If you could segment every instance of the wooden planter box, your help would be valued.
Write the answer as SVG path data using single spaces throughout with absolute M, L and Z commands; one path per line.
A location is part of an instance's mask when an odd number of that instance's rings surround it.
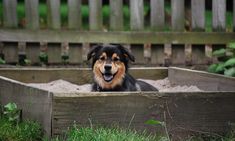
M 154 118 L 161 121 L 165 121 L 170 135 L 177 139 L 196 133 L 202 133 L 221 134 L 227 132 L 234 127 L 235 119 L 235 78 L 230 78 L 223 76 L 185 69 L 175 68 L 171 68 L 139 68 L 131 69 L 130 72 L 135 78 L 141 78 L 157 80 L 168 77 L 170 81 L 182 85 L 195 85 L 205 91 L 201 92 L 131 92 L 81 93 L 54 93 L 27 86 L 25 83 L 46 82 L 62 79 L 78 84 L 90 83 L 92 78 L 90 69 L 38 69 L 34 68 L 26 69 L 0 69 L 0 103 L 5 104 L 9 102 L 15 102 L 19 107 L 23 109 L 23 119 L 27 118 L 36 120 L 40 122 L 48 136 L 60 134 L 75 122 L 81 126 L 100 125 L 108 126 L 113 125 L 118 125 L 127 128 L 134 128 L 137 130 L 145 130 L 153 132 L 161 132 L 164 130 L 159 126 L 158 128 L 147 125 L 144 123 L 146 120 Z

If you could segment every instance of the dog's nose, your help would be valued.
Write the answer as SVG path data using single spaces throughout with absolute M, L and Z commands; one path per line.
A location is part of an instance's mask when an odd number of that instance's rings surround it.
M 105 68 L 106 71 L 110 71 L 112 67 L 112 65 L 110 64 L 105 64 L 104 68 Z

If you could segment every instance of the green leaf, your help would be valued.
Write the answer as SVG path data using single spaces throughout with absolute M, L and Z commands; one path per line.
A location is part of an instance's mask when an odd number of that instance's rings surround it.
M 157 120 L 151 119 L 149 121 L 148 119 L 145 123 L 145 124 L 152 125 L 162 125 L 163 127 L 164 124 L 165 123 Z
M 13 111 L 17 109 L 17 105 L 14 103 L 9 103 L 3 107 L 8 111 Z
M 6 61 L 1 58 L 0 59 L 0 64 L 6 64 Z
M 224 65 L 224 63 L 219 63 L 216 68 L 215 71 L 217 73 L 223 73 L 225 68 Z
M 216 50 L 211 54 L 214 56 L 218 57 L 225 56 L 226 50 L 227 49 L 222 48 L 217 50 Z
M 218 65 L 219 64 L 211 64 L 208 68 L 208 72 L 215 73 L 216 73 L 216 69 Z
M 224 66 L 226 67 L 231 66 L 235 66 L 235 58 L 231 58 L 225 62 Z
M 228 46 L 230 48 L 235 49 L 235 42 L 231 42 L 233 43 L 229 43 Z
M 235 77 L 235 67 L 231 68 L 230 68 L 226 70 L 225 69 L 224 75 L 232 77 Z

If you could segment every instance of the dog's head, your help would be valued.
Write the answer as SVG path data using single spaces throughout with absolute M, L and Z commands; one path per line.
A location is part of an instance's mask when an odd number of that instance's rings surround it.
M 112 89 L 122 84 L 124 78 L 128 68 L 128 61 L 130 60 L 134 62 L 135 59 L 133 55 L 126 49 L 123 46 L 119 45 L 97 45 L 92 48 L 88 54 L 87 57 L 88 60 L 93 59 L 92 62 L 92 68 L 94 76 L 95 82 L 103 89 Z

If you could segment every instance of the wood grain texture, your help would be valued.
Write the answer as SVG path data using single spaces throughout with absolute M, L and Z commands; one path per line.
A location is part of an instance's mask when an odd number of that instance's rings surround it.
M 212 14 L 213 12 L 212 21 L 213 31 L 225 31 L 226 29 L 226 1 L 224 0 L 213 0 L 212 3 Z
M 46 136 L 50 137 L 51 135 L 51 130 L 52 102 L 52 94 L 46 91 L 45 91 L 30 87 L 28 87 L 23 83 L 13 80 L 0 76 L 0 90 L 1 88 L 0 95 L 0 103 L 4 105 L 10 102 L 12 102 L 16 103 L 19 108 L 22 109 L 22 115 L 24 120 L 30 119 L 31 120 L 39 122 L 42 126 Z
M 81 0 L 68 0 L 68 28 L 71 29 L 81 29 L 82 27 L 82 20 L 81 5 Z
M 38 29 L 39 27 L 39 0 L 25 0 L 25 16 L 26 24 L 26 28 L 31 29 Z
M 172 11 L 171 12 L 171 16 L 172 30 L 175 31 L 184 31 L 185 25 L 185 11 L 184 0 L 171 0 L 171 7 Z
M 47 14 L 48 14 L 47 16 L 47 20 L 49 28 L 54 29 L 59 29 L 61 28 L 61 24 L 60 9 L 60 0 L 47 0 L 47 5 L 48 9 Z
M 3 0 L 3 23 L 4 27 L 7 27 L 14 28 L 18 27 L 17 6 L 17 0 Z
M 202 71 L 198 71 L 185 69 L 176 68 L 172 67 L 173 68 L 169 68 L 168 75 L 169 80 L 173 83 L 175 83 L 181 85 L 195 85 L 199 88 L 206 91 L 235 91 L 235 78 L 223 76 L 223 75 L 214 74 Z
M 87 32 L 85 31 L 57 30 L 42 30 L 38 31 L 26 30 L 18 30 L 0 29 L 0 41 L 7 42 L 50 42 L 59 43 L 63 42 L 76 43 L 85 43 L 83 42 L 92 43 L 111 43 L 142 44 L 146 43 L 159 44 L 167 44 L 165 43 L 172 44 L 226 44 L 230 42 L 235 42 L 235 33 L 227 32 L 215 32 L 217 33 L 211 32 L 133 32 L 135 31 L 129 32 L 107 32 L 91 31 Z
M 130 24 L 131 30 L 136 31 L 145 29 L 144 28 L 144 4 L 143 0 L 131 0 L 130 3 Z
M 90 68 L 77 68 L 71 69 L 73 68 L 67 69 L 63 68 L 59 69 L 60 68 L 56 69 L 30 68 L 16 68 L 14 69 L 0 68 L 0 75 L 26 83 L 42 83 L 49 82 L 55 80 L 62 79 L 77 84 L 81 84 L 92 83 L 92 72 Z M 154 80 L 161 79 L 167 77 L 167 69 L 165 68 L 130 68 L 129 73 L 134 76 L 133 77 L 137 78 L 150 79 L 156 79 Z
M 165 13 L 164 4 L 164 0 L 151 0 L 150 3 L 151 1 L 150 5 L 151 7 L 150 11 L 151 9 L 151 16 L 150 20 L 151 26 L 152 29 L 158 31 L 162 31 L 164 30 L 165 22 Z
M 53 135 L 61 134 L 69 126 L 73 125 L 74 121 L 81 126 L 90 126 L 89 119 L 94 127 L 100 125 L 108 127 L 113 126 L 117 126 L 127 128 L 131 120 L 130 129 L 135 129 L 142 132 L 143 130 L 155 133 L 163 132 L 163 128 L 158 128 L 146 125 L 145 121 L 153 118 L 161 121 L 165 121 L 169 133 L 174 140 L 179 140 L 190 135 L 201 133 L 222 134 L 228 130 L 229 130 L 229 122 L 235 122 L 234 96 L 234 92 L 221 93 L 213 92 L 209 92 L 179 93 L 175 92 L 169 93 L 162 93 L 148 92 L 144 93 L 90 93 L 70 94 L 54 94 L 53 105 L 54 110 L 53 115 Z M 221 104 L 220 108 L 217 107 Z
M 102 0 L 89 0 L 89 29 L 92 31 L 97 30 L 95 31 L 100 30 L 98 31 L 102 30 L 103 26 L 103 22 L 102 9 Z
M 123 20 L 124 22 L 123 15 L 123 1 L 121 0 L 109 0 L 110 4 L 110 28 L 111 30 L 122 31 L 123 29 Z
M 191 3 L 191 7 L 192 13 L 191 11 L 192 17 L 192 29 L 198 31 L 204 31 L 205 27 L 205 0 L 192 0 Z

